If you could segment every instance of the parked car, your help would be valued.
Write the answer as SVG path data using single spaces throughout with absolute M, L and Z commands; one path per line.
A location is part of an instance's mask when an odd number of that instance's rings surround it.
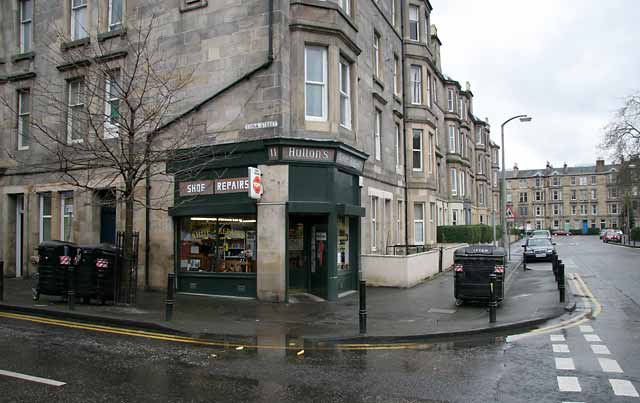
M 604 236 L 607 231 L 607 229 L 603 229 L 600 231 L 599 238 L 602 239 L 603 239 Z
M 604 243 L 614 242 L 621 243 L 622 239 L 622 231 L 610 229 L 606 231 L 602 239 Z
M 527 262 L 535 260 L 551 260 L 555 249 L 554 245 L 556 244 L 549 239 L 542 237 L 533 237 L 527 239 L 526 242 L 522 246 L 524 249 L 524 260 Z
M 568 231 L 562 230 L 554 230 L 553 233 L 553 235 L 558 236 L 569 236 L 572 234 Z
M 536 230 L 531 233 L 530 238 L 544 238 L 551 239 L 551 234 L 549 230 Z

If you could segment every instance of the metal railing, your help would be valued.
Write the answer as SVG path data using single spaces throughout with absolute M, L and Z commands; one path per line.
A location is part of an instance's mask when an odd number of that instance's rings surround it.
M 409 255 L 426 252 L 435 249 L 435 247 L 431 245 L 388 245 L 386 248 L 386 255 L 393 255 L 404 256 Z

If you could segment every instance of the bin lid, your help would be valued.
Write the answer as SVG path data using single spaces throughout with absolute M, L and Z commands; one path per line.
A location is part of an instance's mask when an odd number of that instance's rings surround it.
M 55 240 L 51 240 L 49 241 L 44 241 L 39 244 L 38 248 L 57 248 L 61 247 L 68 246 L 72 248 L 76 248 L 78 247 L 75 243 L 63 241 Z
M 458 249 L 454 252 L 454 256 L 462 257 L 463 256 L 489 256 L 502 257 L 506 255 L 506 252 L 504 248 L 491 245 L 470 245 L 472 246 L 463 247 Z
M 90 251 L 101 251 L 106 252 L 115 253 L 119 250 L 118 249 L 115 245 L 106 243 L 101 243 L 103 244 L 94 244 L 80 245 L 79 244 L 78 249 L 89 252 Z

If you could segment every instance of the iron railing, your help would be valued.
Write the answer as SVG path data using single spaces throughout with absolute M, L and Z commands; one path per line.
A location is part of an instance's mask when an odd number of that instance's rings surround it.
M 426 252 L 435 249 L 435 247 L 431 245 L 387 245 L 386 250 L 386 255 L 395 255 L 404 256 L 409 255 Z

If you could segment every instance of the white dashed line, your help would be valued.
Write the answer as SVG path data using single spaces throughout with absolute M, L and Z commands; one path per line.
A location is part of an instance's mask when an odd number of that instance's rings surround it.
M 550 340 L 553 342 L 564 342 L 565 340 L 565 339 L 564 335 L 550 335 Z
M 600 337 L 598 335 L 592 334 L 584 334 L 584 337 L 586 341 L 591 342 L 600 342 L 602 341 Z
M 604 372 L 615 373 L 622 373 L 624 372 L 617 362 L 616 360 L 608 358 L 598 358 L 599 363 L 601 367 Z
M 558 387 L 561 392 L 581 392 L 582 390 L 579 382 L 577 377 L 557 376 Z
M 575 370 L 575 366 L 574 362 L 572 358 L 565 358 L 555 357 L 555 361 L 556 369 L 561 370 Z
M 570 352 L 569 347 L 567 344 L 552 344 L 553 352 L 556 353 L 568 353 Z
M 638 393 L 633 385 L 630 381 L 625 380 L 613 379 L 608 379 L 613 389 L 615 395 L 617 396 L 640 397 Z
M 580 325 L 579 327 L 581 332 L 586 333 L 590 333 L 594 331 L 592 327 L 593 326 L 585 325 Z
M 590 346 L 594 354 L 608 355 L 612 354 L 611 353 L 607 347 L 606 345 L 591 344 Z
M 58 387 L 66 384 L 63 382 L 53 380 L 34 376 L 27 375 L 10 371 L 0 370 L 0 375 L 29 381 L 39 383 L 45 384 Z

